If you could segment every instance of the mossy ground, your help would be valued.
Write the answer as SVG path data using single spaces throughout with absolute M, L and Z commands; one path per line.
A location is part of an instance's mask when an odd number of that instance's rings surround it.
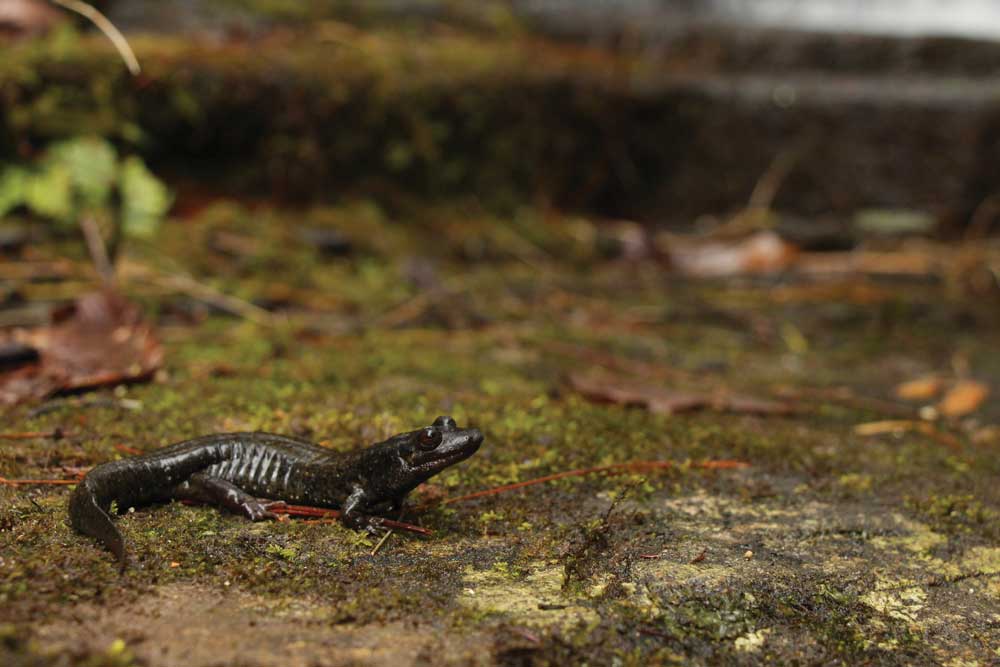
M 1000 387 L 997 308 L 963 299 L 934 283 L 822 285 L 786 279 L 711 283 L 680 281 L 654 262 L 605 262 L 595 255 L 587 221 L 552 220 L 527 212 L 499 220 L 459 206 L 390 217 L 369 203 L 300 211 L 252 209 L 224 201 L 166 226 L 155 247 L 132 246 L 121 267 L 127 292 L 147 305 L 165 340 L 168 364 L 157 381 L 116 391 L 142 404 L 138 410 L 70 402 L 33 418 L 27 405 L 7 412 L 6 432 L 64 430 L 65 437 L 3 442 L 0 476 L 60 477 L 60 466 L 87 466 L 121 456 L 116 444 L 147 449 L 217 430 L 261 429 L 308 437 L 336 449 L 352 448 L 448 414 L 484 430 L 487 442 L 475 457 L 433 479 L 410 502 L 455 495 L 560 471 L 640 459 L 674 460 L 676 468 L 659 474 L 576 478 L 409 515 L 435 533 L 430 539 L 396 535 L 374 556 L 370 538 L 335 525 L 298 521 L 253 524 L 210 508 L 172 505 L 141 509 L 120 519 L 135 564 L 120 577 L 110 555 L 66 526 L 65 487 L 0 487 L 0 663 L 16 665 L 81 664 L 743 664 L 986 664 L 1000 657 L 1000 499 L 996 400 L 965 421 L 940 427 L 957 435 L 957 448 L 920 433 L 861 438 L 854 426 L 883 418 L 894 383 L 927 373 L 969 374 Z M 631 361 L 644 380 L 690 389 L 729 389 L 759 396 L 791 393 L 802 413 L 781 418 L 702 413 L 672 416 L 586 401 L 566 388 L 565 375 L 610 358 Z M 276 310 L 266 326 L 226 316 L 149 278 L 176 271 Z M 353 257 L 326 259 L 296 239 L 301 226 L 338 228 L 355 242 Z M 753 464 L 745 470 L 707 472 L 685 464 L 706 459 L 740 459 Z M 62 297 L 86 285 L 24 284 L 31 298 Z M 853 402 L 828 397 L 831 389 L 852 391 Z M 35 248 L 38 258 L 66 249 Z M 876 301 L 856 299 L 860 285 Z

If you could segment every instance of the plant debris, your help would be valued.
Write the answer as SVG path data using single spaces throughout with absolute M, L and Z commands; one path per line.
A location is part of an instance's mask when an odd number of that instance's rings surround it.
M 930 422 L 913 420 L 887 420 L 882 421 L 863 423 L 855 426 L 854 431 L 857 435 L 865 437 L 889 434 L 900 434 L 910 432 L 919 432 L 931 438 L 953 450 L 961 450 L 961 442 L 952 434 L 942 431 Z
M 989 395 L 989 388 L 986 384 L 971 380 L 965 380 L 958 383 L 947 392 L 938 405 L 938 409 L 943 416 L 953 418 L 966 416 L 976 411 Z
M 678 392 L 662 387 L 640 383 L 609 374 L 596 375 L 573 373 L 569 375 L 569 384 L 576 391 L 592 401 L 642 407 L 653 413 L 670 415 L 707 409 L 716 411 L 763 416 L 781 416 L 794 414 L 799 411 L 791 403 L 736 394 L 726 391 L 703 393 Z
M 705 278 L 715 278 L 749 274 L 770 274 L 783 271 L 793 266 L 799 256 L 799 250 L 795 245 L 784 240 L 772 231 L 758 233 L 737 242 L 688 243 L 677 240 L 668 247 L 667 252 L 671 265 L 684 275 Z
M 30 400 L 40 400 L 55 394 L 90 389 L 102 386 L 141 381 L 149 378 L 160 368 L 163 358 L 162 347 L 152 328 L 144 321 L 139 307 L 112 290 L 82 295 L 66 313 L 56 313 L 52 325 L 12 333 L 13 342 L 29 346 L 38 351 L 38 361 L 0 375 L 0 402 L 12 404 Z
M 896 396 L 901 399 L 915 401 L 934 399 L 941 391 L 944 383 L 940 377 L 931 375 L 904 382 L 896 386 L 895 391 Z

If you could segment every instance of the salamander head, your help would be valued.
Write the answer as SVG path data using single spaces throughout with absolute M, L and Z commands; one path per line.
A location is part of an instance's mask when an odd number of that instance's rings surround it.
M 449 416 L 440 416 L 430 426 L 400 435 L 393 439 L 398 448 L 397 452 L 408 474 L 423 481 L 443 470 L 469 457 L 478 450 L 484 438 L 481 432 L 475 428 L 463 429 L 458 427 L 454 419 Z

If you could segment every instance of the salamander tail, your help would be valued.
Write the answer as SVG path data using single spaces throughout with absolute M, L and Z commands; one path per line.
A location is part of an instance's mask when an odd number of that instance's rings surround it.
M 120 563 L 121 571 L 125 571 L 127 563 L 124 540 L 121 534 L 115 526 L 106 510 L 102 508 L 92 489 L 85 478 L 75 489 L 70 499 L 69 506 L 69 513 L 71 524 L 77 531 L 95 538 L 105 545 L 115 556 Z

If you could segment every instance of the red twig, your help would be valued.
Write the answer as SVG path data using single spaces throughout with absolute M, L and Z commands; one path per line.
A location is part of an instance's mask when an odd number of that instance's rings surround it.
M 675 464 L 669 461 L 637 461 L 561 472 L 533 479 L 484 490 L 461 496 L 445 499 L 438 504 L 445 505 L 498 494 L 561 479 L 599 473 L 616 474 L 621 474 L 651 470 L 661 470 L 674 468 Z M 707 469 L 734 469 L 750 467 L 747 462 L 731 460 L 711 460 L 702 462 L 692 463 L 692 467 Z
M 40 438 L 49 438 L 58 439 L 66 436 L 66 433 L 60 429 L 56 429 L 51 431 L 24 432 L 10 433 L 0 433 L 0 439 L 5 440 L 20 440 Z
M 691 464 L 695 467 L 704 469 L 715 470 L 744 469 L 750 467 L 751 464 L 747 462 L 736 460 L 707 460 L 707 461 Z
M 291 505 L 283 505 L 285 506 L 274 507 L 271 511 L 277 514 L 284 514 L 295 516 L 315 517 L 331 519 L 337 519 L 341 517 L 341 512 L 337 510 L 307 506 Z M 387 527 L 406 531 L 427 536 L 433 535 L 433 531 L 413 524 L 387 519 L 381 519 L 381 525 Z
M 131 455 L 139 455 L 144 453 L 143 450 L 120 443 L 113 446 L 119 452 Z
M 79 483 L 79 479 L 9 479 L 0 477 L 0 485 L 13 486 L 42 485 L 70 485 Z
M 320 521 L 335 521 L 341 517 L 341 512 L 334 509 L 295 505 L 282 504 L 273 504 L 269 509 L 273 514 L 306 517 L 313 517 Z M 380 525 L 426 536 L 433 536 L 433 531 L 423 527 L 403 522 L 396 521 L 389 519 L 382 519 Z M 183 504 L 193 505 L 198 503 L 184 499 Z

